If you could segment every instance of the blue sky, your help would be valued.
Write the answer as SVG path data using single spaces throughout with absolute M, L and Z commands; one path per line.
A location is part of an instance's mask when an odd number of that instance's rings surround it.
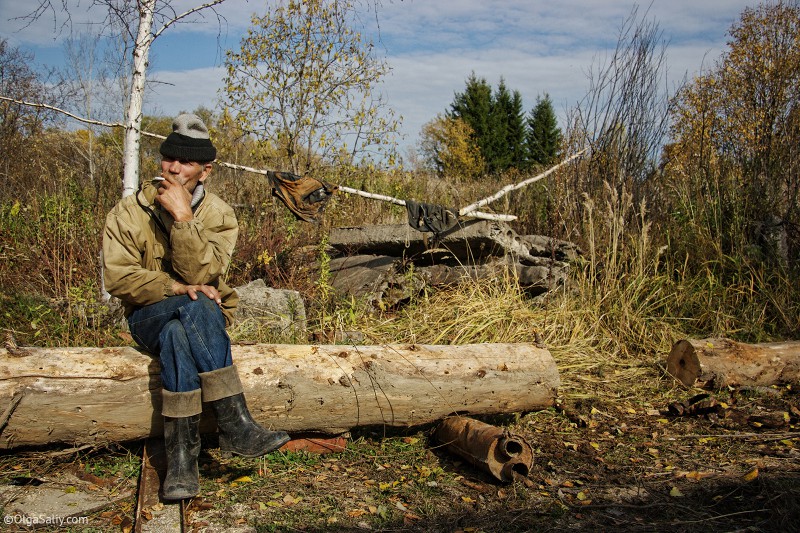
M 526 111 L 534 107 L 538 96 L 548 93 L 560 118 L 588 92 L 588 72 L 603 63 L 614 47 L 623 23 L 637 7 L 639 16 L 657 22 L 667 45 L 668 75 L 671 84 L 711 67 L 726 47 L 728 31 L 745 7 L 756 7 L 759 3 L 739 0 L 655 0 L 644 3 L 621 0 L 381 0 L 378 12 L 363 10 L 363 22 L 381 54 L 393 69 L 382 87 L 390 106 L 403 116 L 403 148 L 413 147 L 423 124 L 448 109 L 455 93 L 463 91 L 467 77 L 473 72 L 496 88 L 501 76 L 510 90 L 520 91 Z M 261 15 L 271 2 L 252 0 L 226 0 L 217 10 L 227 19 L 220 27 L 215 16 L 208 16 L 198 24 L 187 24 L 168 29 L 153 45 L 148 79 L 161 81 L 146 95 L 145 106 L 148 113 L 170 115 L 204 106 L 214 108 L 222 82 L 224 49 L 237 49 L 253 13 Z M 34 53 L 36 64 L 56 65 L 63 61 L 62 42 L 69 30 L 56 31 L 60 23 L 49 14 L 23 30 L 21 22 L 12 18 L 29 12 L 31 3 L 14 0 L 0 0 L 0 38 L 7 38 L 12 45 Z M 91 0 L 71 0 L 72 30 L 78 33 L 103 20 L 104 11 L 90 8 Z M 175 0 L 171 3 L 178 13 L 202 2 L 198 1 Z

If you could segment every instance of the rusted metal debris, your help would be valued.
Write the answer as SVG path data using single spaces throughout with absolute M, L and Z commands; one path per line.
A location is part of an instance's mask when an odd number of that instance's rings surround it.
M 314 454 L 325 454 L 341 452 L 345 450 L 347 445 L 347 437 L 343 436 L 330 437 L 316 436 L 294 437 L 280 448 L 281 451 L 289 451 L 296 452 L 303 451 Z
M 434 438 L 449 451 L 461 457 L 490 474 L 500 481 L 507 482 L 513 481 L 517 474 L 527 478 L 533 463 L 533 451 L 529 443 L 523 438 L 510 432 L 505 428 L 494 426 L 474 419 L 456 416 L 446 418 L 434 432 Z

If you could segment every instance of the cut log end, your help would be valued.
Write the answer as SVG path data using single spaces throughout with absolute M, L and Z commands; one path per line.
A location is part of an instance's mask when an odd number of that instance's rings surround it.
M 676 342 L 671 350 L 667 360 L 667 372 L 686 387 L 692 387 L 701 374 L 701 365 L 694 346 L 688 340 L 681 340 Z
M 687 387 L 715 388 L 749 386 L 768 386 L 800 382 L 800 342 L 790 341 L 750 344 L 739 342 L 724 338 L 709 338 L 707 339 L 684 339 L 675 343 L 667 358 L 667 372 Z

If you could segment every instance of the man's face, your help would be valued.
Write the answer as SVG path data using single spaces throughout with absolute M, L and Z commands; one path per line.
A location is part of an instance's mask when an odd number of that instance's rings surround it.
M 185 160 L 173 159 L 162 155 L 161 168 L 163 177 L 170 175 L 177 179 L 190 193 L 193 193 L 198 183 L 202 182 L 209 176 L 212 166 L 210 163 L 201 163 Z

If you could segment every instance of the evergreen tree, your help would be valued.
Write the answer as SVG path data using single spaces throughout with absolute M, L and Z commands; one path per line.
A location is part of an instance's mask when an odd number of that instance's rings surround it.
M 512 168 L 523 168 L 526 159 L 525 138 L 525 117 L 523 109 L 521 94 L 517 91 L 509 92 L 502 77 L 493 102 L 492 121 L 495 128 L 493 132 L 493 160 L 490 165 L 492 171 L 502 171 Z
M 467 81 L 466 88 L 463 93 L 456 93 L 451 109 L 447 116 L 452 119 L 461 119 L 472 129 L 475 143 L 479 149 L 483 157 L 486 161 L 492 152 L 491 139 L 491 131 L 493 127 L 491 123 L 492 97 L 492 91 L 491 87 L 484 78 L 478 78 L 473 71 Z
M 557 119 L 549 96 L 546 92 L 544 98 L 538 97 L 536 106 L 530 113 L 527 123 L 527 136 L 526 140 L 528 155 L 529 164 L 551 165 L 558 159 L 562 140 L 562 133 L 558 125 Z

